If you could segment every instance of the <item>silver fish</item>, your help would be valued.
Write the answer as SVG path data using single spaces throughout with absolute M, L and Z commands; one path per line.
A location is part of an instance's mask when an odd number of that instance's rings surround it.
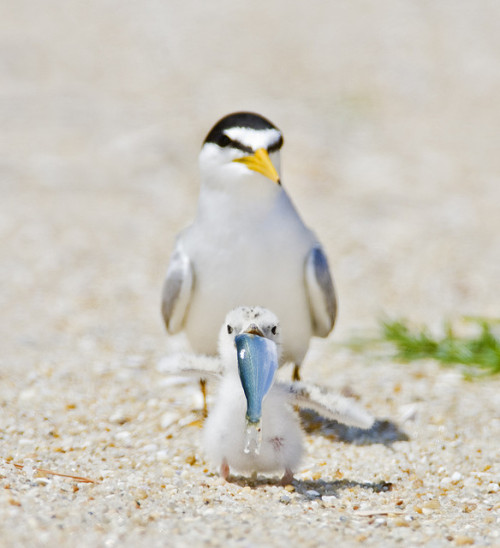
M 245 453 L 259 453 L 262 437 L 261 417 L 262 413 L 262 403 L 273 383 L 278 366 L 278 358 L 276 344 L 267 338 L 247 333 L 243 333 L 235 337 L 237 351 L 239 375 L 247 401 L 247 409 L 246 414 L 247 424 Z

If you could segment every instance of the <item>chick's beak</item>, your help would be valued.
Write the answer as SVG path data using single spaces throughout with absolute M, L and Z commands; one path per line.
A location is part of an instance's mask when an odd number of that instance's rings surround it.
M 261 337 L 265 337 L 264 333 L 261 330 L 255 323 L 251 323 L 244 331 L 244 333 L 252 335 L 256 335 Z
M 263 175 L 278 184 L 281 184 L 279 175 L 272 162 L 267 151 L 263 148 L 259 148 L 253 155 L 247 156 L 233 160 L 235 162 L 243 163 L 249 169 L 257 172 Z

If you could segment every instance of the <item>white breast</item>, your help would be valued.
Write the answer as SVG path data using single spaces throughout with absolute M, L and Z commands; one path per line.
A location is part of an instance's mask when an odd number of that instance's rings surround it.
M 274 199 L 261 201 L 268 204 L 267 208 L 257 207 L 246 208 L 247 198 L 239 201 L 232 195 L 229 201 L 222 193 L 216 193 L 208 198 L 204 196 L 205 206 L 193 225 L 183 234 L 183 243 L 192 263 L 194 271 L 194 288 L 185 326 L 188 337 L 196 353 L 216 354 L 218 329 L 229 310 L 241 305 L 261 305 L 273 311 L 280 319 L 282 327 L 284 358 L 300 364 L 307 350 L 312 331 L 311 321 L 304 280 L 304 271 L 306 256 L 316 241 L 313 233 L 305 227 L 285 193 L 278 186 L 274 187 L 265 179 L 266 189 L 271 188 L 275 195 Z
M 259 455 L 244 453 L 246 423 L 245 418 L 246 400 L 237 375 L 228 375 L 221 383 L 215 404 L 206 421 L 203 434 L 203 440 L 206 456 L 213 465 L 217 467 L 226 459 L 231 470 L 244 473 L 261 472 L 282 472 L 286 469 L 296 471 L 302 456 L 302 432 L 296 415 L 287 407 L 285 394 L 278 388 L 272 387 L 264 402 L 262 418 L 262 443 Z

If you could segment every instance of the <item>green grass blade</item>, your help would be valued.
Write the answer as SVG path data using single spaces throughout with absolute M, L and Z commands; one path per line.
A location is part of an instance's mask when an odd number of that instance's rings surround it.
M 491 375 L 500 373 L 500 339 L 493 331 L 493 326 L 499 327 L 500 323 L 497 319 L 488 320 L 484 318 L 467 318 L 467 321 L 476 324 L 478 328 L 477 334 L 469 337 L 457 336 L 450 324 L 445 324 L 444 335 L 439 338 L 432 335 L 427 328 L 410 329 L 405 321 L 399 320 L 392 321 L 388 320 L 381 322 L 381 335 L 377 342 L 388 343 L 395 349 L 397 358 L 405 362 L 423 359 L 433 359 L 447 366 L 458 365 L 468 368 L 465 372 L 466 376 Z M 355 350 L 359 351 L 364 347 L 358 338 Z M 366 343 L 373 346 L 373 338 Z

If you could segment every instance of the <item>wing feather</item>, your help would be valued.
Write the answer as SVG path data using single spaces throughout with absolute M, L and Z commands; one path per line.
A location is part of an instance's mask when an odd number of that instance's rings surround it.
M 189 306 L 194 280 L 194 275 L 190 260 L 178 242 L 174 251 L 171 257 L 163 287 L 162 296 L 162 314 L 167 329 L 169 333 L 173 334 L 182 330 L 186 314 Z
M 330 392 L 326 388 L 300 382 L 293 383 L 279 383 L 283 389 L 287 391 L 289 400 L 292 405 L 296 405 L 301 408 L 313 410 L 323 417 L 328 419 L 335 420 L 345 425 L 366 429 L 370 428 L 374 422 L 374 417 L 364 409 L 349 399 Z
M 308 294 L 311 313 L 313 321 L 313 332 L 315 336 L 326 337 L 333 328 L 335 322 L 337 310 L 337 301 L 333 281 L 330 272 L 327 259 L 320 245 L 316 245 L 310 252 L 306 260 L 305 277 L 306 286 Z

